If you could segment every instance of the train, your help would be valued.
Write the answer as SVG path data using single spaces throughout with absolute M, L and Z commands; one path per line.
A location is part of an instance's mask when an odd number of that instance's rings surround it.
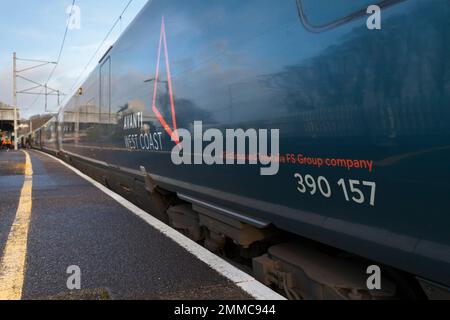
M 208 0 L 153 0 L 148 3 L 110 49 L 106 52 L 88 78 L 51 120 L 32 134 L 33 147 L 60 157 L 213 252 L 237 259 L 263 283 L 293 299 L 450 299 L 450 54 L 450 2 L 443 0 L 347 0 L 343 1 L 307 0 Z M 267 174 L 251 160 L 265 148 L 250 148 L 252 134 L 244 134 L 245 151 L 212 152 L 215 163 L 174 163 L 174 153 L 182 144 L 180 131 L 198 137 L 198 123 L 204 130 L 225 138 L 229 129 L 247 133 L 276 132 L 268 143 L 272 153 L 266 153 L 277 171 Z M 180 155 L 196 158 L 199 148 L 184 149 Z M 242 160 L 229 166 L 227 159 Z

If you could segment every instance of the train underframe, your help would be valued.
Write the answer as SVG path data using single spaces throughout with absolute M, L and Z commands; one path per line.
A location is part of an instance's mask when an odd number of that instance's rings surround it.
M 142 208 L 158 219 L 174 228 L 187 237 L 226 259 L 252 275 L 259 281 L 292 300 L 377 300 L 408 299 L 412 300 L 432 298 L 450 298 L 445 290 L 441 290 L 434 284 L 417 278 L 413 275 L 404 272 L 331 247 L 278 229 L 272 225 L 263 227 L 240 220 L 225 214 L 220 209 L 167 190 L 154 181 L 149 174 L 134 176 L 112 167 L 107 168 L 74 156 L 48 150 L 43 150 L 57 156 Z M 371 265 L 379 265 L 382 271 L 381 282 L 382 286 L 378 289 L 368 289 L 369 275 L 366 270 Z

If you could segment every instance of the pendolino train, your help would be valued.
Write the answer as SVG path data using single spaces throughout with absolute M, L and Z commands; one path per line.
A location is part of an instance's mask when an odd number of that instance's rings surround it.
M 34 147 L 59 156 L 207 248 L 237 260 L 251 268 L 257 279 L 293 299 L 341 299 L 450 298 L 450 76 L 450 1 L 438 0 L 296 0 L 208 0 L 153 0 L 148 3 L 57 116 L 33 134 Z M 172 151 L 179 141 L 171 138 L 182 128 L 194 134 L 194 123 L 202 122 L 203 130 L 215 129 L 224 134 L 229 129 L 279 130 L 279 154 L 271 155 L 278 167 L 276 174 L 262 176 L 260 165 L 176 165 L 172 160 Z M 369 5 L 377 5 L 379 10 L 367 11 Z M 252 156 L 248 148 L 243 158 Z

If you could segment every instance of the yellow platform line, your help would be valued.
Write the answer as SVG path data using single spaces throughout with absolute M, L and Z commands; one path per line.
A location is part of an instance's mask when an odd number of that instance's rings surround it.
M 0 265 L 0 300 L 21 300 L 22 294 L 26 266 L 27 248 L 28 234 L 30 222 L 32 206 L 32 179 L 33 173 L 32 166 L 29 154 L 24 151 L 26 157 L 25 172 L 25 181 L 21 193 L 14 223 L 12 225 Z

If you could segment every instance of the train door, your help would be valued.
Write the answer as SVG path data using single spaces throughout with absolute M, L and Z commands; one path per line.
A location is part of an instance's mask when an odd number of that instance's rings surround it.
M 103 63 L 100 68 L 100 124 L 107 124 L 111 123 L 111 59 L 109 56 Z

